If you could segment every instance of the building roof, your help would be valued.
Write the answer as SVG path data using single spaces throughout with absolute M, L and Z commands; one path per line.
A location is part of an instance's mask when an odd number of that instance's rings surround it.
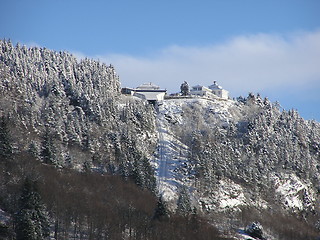
M 151 83 L 145 83 L 134 89 L 135 88 L 122 88 L 122 91 L 120 91 L 124 94 L 130 94 L 137 97 L 150 101 L 160 101 L 164 100 L 164 97 L 167 91 L 166 89 L 160 89 L 160 87 L 150 82 Z
M 145 83 L 137 87 L 136 90 L 159 90 L 160 88 L 160 87 L 150 82 L 151 83 Z
M 196 85 L 191 88 L 202 88 L 204 86 L 202 85 Z
M 149 101 L 156 101 L 163 100 L 164 96 L 165 96 L 165 92 L 148 91 L 144 92 L 136 92 L 135 91 L 134 96 L 144 99 L 145 99 Z
M 222 87 L 220 85 L 219 86 L 215 80 L 214 83 L 215 84 L 213 84 L 208 87 L 213 90 L 222 90 Z

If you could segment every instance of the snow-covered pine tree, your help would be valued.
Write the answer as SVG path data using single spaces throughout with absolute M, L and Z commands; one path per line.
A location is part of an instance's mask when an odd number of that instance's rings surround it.
M 157 205 L 155 209 L 155 210 L 154 214 L 153 219 L 160 220 L 168 218 L 169 216 L 168 210 L 166 204 L 163 200 L 162 196 L 161 194 L 158 198 Z
M 42 145 L 42 147 L 40 155 L 42 157 L 42 161 L 47 164 L 57 165 L 56 156 L 56 149 L 54 145 L 54 139 L 48 128 L 46 128 L 43 138 Z
M 186 96 L 189 95 L 190 92 L 189 85 L 185 80 L 184 83 L 181 84 L 180 88 L 182 96 Z
M 184 216 L 186 216 L 190 214 L 192 210 L 191 205 L 190 199 L 187 188 L 185 186 L 181 186 L 179 190 L 178 198 L 177 203 L 177 207 L 176 212 L 181 215 Z
M 7 159 L 11 157 L 13 149 L 12 148 L 12 144 L 9 127 L 8 126 L 8 120 L 6 117 L 2 116 L 1 118 L 0 116 L 0 158 Z
M 38 190 L 37 183 L 33 181 L 30 178 L 26 178 L 22 190 L 21 196 L 19 200 L 18 210 L 15 216 L 15 225 L 16 239 L 21 240 L 40 240 L 44 239 L 49 236 L 49 219 L 47 211 L 45 206 L 42 202 L 41 197 Z

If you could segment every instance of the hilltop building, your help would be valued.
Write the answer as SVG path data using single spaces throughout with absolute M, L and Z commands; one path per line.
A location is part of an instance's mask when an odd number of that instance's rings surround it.
M 211 85 L 210 84 L 209 89 L 211 89 L 212 93 L 219 97 L 224 99 L 228 99 L 229 97 L 229 92 L 221 87 L 221 86 L 218 85 L 216 81 L 213 82 L 215 83 Z
M 150 104 L 151 103 L 155 104 L 156 102 L 163 101 L 165 96 L 167 92 L 168 91 L 164 89 L 160 89 L 160 87 L 150 82 L 151 83 L 146 83 L 141 85 L 134 89 L 135 88 L 122 88 L 121 92 L 124 94 L 128 94 L 134 96 L 147 100 Z
M 191 88 L 190 93 L 191 95 L 204 96 L 208 97 L 212 95 L 212 90 L 207 87 L 200 85 L 196 85 Z
M 213 84 L 208 87 L 207 87 L 200 85 L 193 86 L 190 91 L 190 94 L 193 95 L 209 97 L 215 97 L 215 96 L 219 97 L 223 99 L 228 99 L 229 97 L 229 92 L 218 85 L 216 81 L 214 81 L 214 84 Z

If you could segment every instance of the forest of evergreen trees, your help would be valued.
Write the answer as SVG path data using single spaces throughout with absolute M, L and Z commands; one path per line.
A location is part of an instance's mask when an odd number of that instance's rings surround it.
M 1 159 L 0 169 L 2 174 L 0 176 L 1 184 L 0 205 L 10 216 L 10 220 L 4 224 L 0 223 L 0 239 L 46 239 L 49 235 L 55 239 L 183 239 L 221 239 L 217 230 L 197 214 L 177 214 L 169 212 L 159 196 L 159 200 L 154 193 L 138 186 L 131 180 L 125 180 L 122 176 L 108 175 L 103 175 L 96 173 L 80 172 L 68 169 L 58 169 L 50 165 L 43 165 L 29 153 L 19 153 L 5 159 Z
M 201 101 L 183 104 L 175 116 L 168 114 L 167 119 L 180 119 L 169 126 L 178 138 L 189 147 L 190 153 L 187 162 L 179 167 L 178 171 L 188 179 L 185 183 L 190 189 L 197 188 L 190 194 L 201 199 L 209 199 L 218 209 L 219 203 L 219 198 L 214 198 L 222 187 L 221 181 L 234 183 L 244 189 L 247 196 L 250 201 L 247 207 L 253 206 L 258 199 L 265 201 L 269 208 L 275 210 L 280 214 L 277 218 L 282 218 L 281 214 L 293 214 L 292 219 L 299 219 L 301 225 L 307 222 L 306 230 L 298 229 L 296 235 L 302 237 L 292 239 L 313 239 L 317 234 L 317 227 L 320 217 L 319 193 L 320 185 L 320 124 L 315 121 L 307 121 L 300 117 L 296 110 L 285 111 L 281 109 L 278 103 L 271 103 L 267 98 L 263 99 L 258 95 L 251 94 L 246 98 L 238 98 L 237 103 L 228 110 L 233 114 L 233 118 L 229 118 L 227 123 L 218 119 L 213 106 L 206 107 L 202 105 Z M 309 187 L 300 191 L 298 198 L 303 204 L 301 209 L 292 208 L 286 201 L 281 198 L 275 188 L 278 179 L 288 179 L 289 177 L 307 182 Z M 262 211 L 254 216 L 264 222 L 265 213 Z M 275 228 L 274 223 L 266 223 L 270 229 Z M 305 232 L 314 232 L 311 238 Z M 230 216 L 239 220 L 239 216 L 234 217 L 232 211 Z M 282 230 L 292 233 L 296 231 L 292 230 Z M 282 239 L 283 235 L 279 234 L 278 239 Z M 283 239 L 291 239 L 285 235 Z M 268 218 L 276 218 L 269 215 Z M 281 232 L 278 228 L 275 232 Z
M 156 191 L 154 171 L 148 160 L 156 148 L 155 115 L 153 107 L 141 101 L 121 96 L 119 79 L 113 67 L 89 59 L 79 60 L 65 52 L 56 52 L 41 48 L 27 48 L 23 46 L 13 46 L 10 41 L 0 41 L 0 187 L 0 209 L 8 215 L 5 221 L 0 223 L 0 239 L 45 239 L 49 237 L 59 239 L 221 239 L 217 230 L 198 215 L 181 215 L 169 212 Z
M 113 66 L 89 59 L 79 60 L 67 52 L 56 52 L 44 48 L 15 46 L 8 40 L 0 40 L 0 239 L 45 239 L 50 237 L 56 239 L 227 239 L 234 227 L 258 221 L 269 230 L 277 233 L 277 239 L 314 239 L 319 233 L 320 214 L 319 210 L 320 174 L 320 124 L 314 121 L 304 121 L 295 110 L 285 111 L 276 104 L 251 94 L 246 98 L 239 98 L 229 110 L 232 116 L 226 124 L 219 121 L 214 111 L 195 103 L 182 106 L 181 121 L 169 123 L 171 133 L 189 148 L 189 156 L 176 172 L 180 172 L 189 181 L 178 188 L 177 201 L 173 212 L 157 191 L 155 172 L 150 160 L 157 150 L 157 113 L 153 106 L 141 100 L 120 95 L 120 82 Z M 208 212 L 199 205 L 199 199 L 216 196 L 222 178 L 243 187 L 248 198 L 261 198 L 268 203 L 268 209 L 258 209 L 253 206 L 244 207 L 238 211 Z M 310 184 L 308 189 L 299 193 L 303 203 L 303 210 L 287 209 L 274 192 L 274 179 L 292 175 Z
M 113 67 L 90 59 L 80 60 L 65 52 L 56 52 L 41 48 L 28 48 L 19 45 L 15 47 L 8 41 L 0 41 L 0 76 L 1 80 L 0 99 L 0 112 L 2 117 L 7 119 L 12 133 L 14 151 L 28 150 L 43 163 L 85 171 L 86 169 L 113 174 L 118 174 L 128 177 L 133 177 L 139 185 L 150 189 L 155 187 L 154 178 L 151 167 L 146 159 L 153 153 L 156 143 L 154 109 L 150 106 L 140 101 L 121 96 L 119 79 Z
M 271 179 L 267 179 L 269 174 L 293 173 L 303 179 L 311 180 L 315 189 L 320 189 L 320 124 L 315 121 L 304 121 L 295 110 L 280 111 L 279 106 L 271 103 L 266 99 L 251 94 L 246 98 L 239 99 L 238 106 L 234 110 L 239 119 L 229 121 L 227 126 L 219 123 L 210 111 L 195 104 L 190 106 L 186 104 L 183 108 L 183 119 L 182 124 L 171 125 L 176 133 L 191 150 L 189 170 L 192 174 L 197 176 L 196 180 L 203 181 L 202 187 L 206 188 L 208 184 L 214 184 L 222 176 L 254 186 L 271 189 Z M 195 115 L 196 110 L 199 114 Z

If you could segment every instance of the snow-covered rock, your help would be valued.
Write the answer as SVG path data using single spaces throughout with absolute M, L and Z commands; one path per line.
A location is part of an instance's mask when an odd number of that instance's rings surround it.
M 294 174 L 281 174 L 273 176 L 273 179 L 276 193 L 285 207 L 294 211 L 298 210 L 301 211 L 309 208 L 309 210 L 313 209 L 313 204 L 315 200 L 315 194 L 312 188 L 312 184 L 309 181 L 300 179 Z
M 304 209 L 314 209 L 315 195 L 311 181 L 300 179 L 293 171 L 299 167 L 293 165 L 288 175 L 273 170 L 278 164 L 280 156 L 286 153 L 287 149 L 278 146 L 285 141 L 282 133 L 278 135 L 277 125 L 282 123 L 284 117 L 279 118 L 281 113 L 276 108 L 272 108 L 268 100 L 264 106 L 261 102 L 255 104 L 248 100 L 247 104 L 231 100 L 196 98 L 177 98 L 164 100 L 160 106 L 157 115 L 158 143 L 158 150 L 153 160 L 157 175 L 158 190 L 163 194 L 165 200 L 174 204 L 177 198 L 177 189 L 182 185 L 186 186 L 189 190 L 190 197 L 194 205 L 205 211 L 225 211 L 229 209 L 239 210 L 243 207 L 255 207 L 261 209 L 266 209 L 279 200 L 286 209 L 302 211 Z M 260 191 L 267 187 L 275 190 L 268 193 L 261 193 Z M 202 177 L 201 183 L 197 174 L 208 174 Z M 194 144 L 192 139 L 196 139 L 196 147 Z M 193 156 L 195 151 L 198 156 Z M 206 142 L 208 138 L 212 142 Z M 279 150 L 273 150 L 275 146 Z M 240 180 L 236 182 L 232 178 Z

